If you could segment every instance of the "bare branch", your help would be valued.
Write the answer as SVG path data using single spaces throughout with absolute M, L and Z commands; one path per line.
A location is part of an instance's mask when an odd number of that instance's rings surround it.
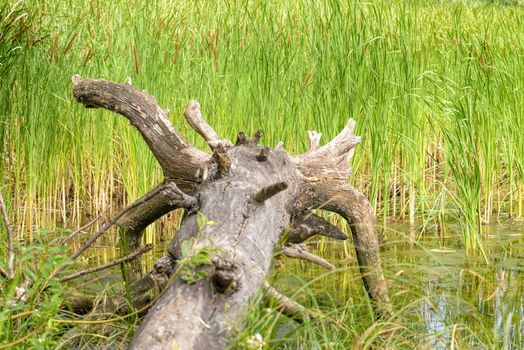
M 15 258 L 13 241 L 14 239 L 14 231 L 10 221 L 2 194 L 0 192 L 0 209 L 6 229 L 7 233 L 8 263 L 8 275 L 11 279 L 14 275 L 14 262 Z
M 172 181 L 159 187 L 145 195 L 121 211 L 97 232 L 76 252 L 70 258 L 74 260 L 90 247 L 93 243 L 122 217 L 128 212 L 139 207 L 160 193 L 164 194 L 170 199 L 166 201 L 171 207 L 184 207 L 194 211 L 198 203 L 197 199 L 191 196 L 189 196 L 180 191 Z
M 143 197 L 149 197 L 148 200 L 133 208 L 121 217 L 116 223 L 121 238 L 120 243 L 121 253 L 125 255 L 140 249 L 143 234 L 145 228 L 164 215 L 177 208 L 184 208 L 188 210 L 191 215 L 198 207 L 198 202 L 195 198 L 184 193 L 172 182 L 161 184 Z M 124 264 L 124 268 L 122 271 L 125 275 L 125 279 L 128 283 L 132 283 L 136 280 L 142 277 L 142 266 L 140 256 L 138 258 Z M 160 187 L 160 191 L 156 190 Z
M 291 245 L 287 245 L 282 249 L 281 254 L 284 256 L 303 260 L 308 261 L 323 267 L 329 270 L 333 270 L 335 267 L 330 263 L 324 259 L 308 251 L 306 244 L 293 244 Z
M 322 133 L 318 133 L 317 131 L 308 131 L 308 137 L 310 141 L 308 153 L 316 149 L 320 146 L 320 141 Z
M 91 226 L 99 220 L 103 215 L 103 213 L 101 213 L 89 222 L 83 226 L 70 233 L 67 237 L 60 242 L 61 246 L 65 244 L 71 239 L 79 233 L 85 230 Z
M 127 207 L 122 210 L 113 218 L 107 223 L 88 240 L 79 250 L 70 256 L 71 259 L 74 260 L 84 252 L 103 234 L 109 230 L 124 214 L 146 202 L 157 194 L 163 189 L 160 187 L 149 193 Z
M 282 191 L 286 189 L 287 189 L 288 186 L 286 182 L 277 182 L 277 183 L 267 186 L 263 188 L 253 196 L 253 198 L 256 202 L 261 203 L 272 197 Z
M 280 293 L 266 281 L 263 286 L 266 296 L 277 304 L 277 308 L 281 313 L 290 318 L 300 323 L 314 319 L 318 317 L 319 315 L 308 309 L 303 306 L 295 301 L 285 296 Z
M 296 215 L 293 217 L 291 225 L 287 230 L 287 242 L 292 243 L 300 243 L 316 235 L 320 235 L 332 238 L 338 240 L 346 240 L 347 238 L 346 234 L 341 231 L 338 227 L 330 223 L 325 219 L 310 212 L 306 214 Z
M 350 226 L 362 277 L 367 291 L 370 297 L 375 301 L 378 313 L 386 315 L 390 313 L 391 309 L 391 305 L 387 293 L 387 287 L 381 266 L 379 250 L 379 242 L 375 224 L 375 217 L 372 207 L 366 197 L 353 187 L 345 180 L 335 179 L 327 180 L 309 184 L 309 191 L 312 193 L 310 205 L 314 208 L 320 208 L 337 213 L 344 217 Z
M 213 150 L 221 145 L 226 148 L 231 147 L 232 143 L 228 140 L 219 138 L 219 136 L 209 124 L 205 120 L 202 116 L 199 103 L 195 100 L 191 100 L 187 106 L 185 110 L 184 115 L 186 119 L 193 129 L 204 138 L 204 139 Z
M 153 248 L 153 245 L 150 244 L 145 246 L 139 250 L 127 256 L 113 261 L 93 268 L 83 270 L 60 278 L 60 282 L 64 282 L 81 277 L 87 274 L 98 272 L 112 267 L 131 260 L 134 259 Z
M 356 146 L 360 143 L 360 138 L 353 134 L 356 124 L 354 120 L 350 119 L 344 129 L 331 141 L 325 145 L 304 154 L 292 158 L 302 176 L 303 182 L 303 195 L 297 201 L 297 206 L 303 210 L 316 209 L 323 209 L 337 213 L 344 217 L 350 226 L 363 281 L 369 296 L 375 301 L 378 313 L 389 314 L 391 310 L 391 306 L 387 292 L 387 287 L 380 263 L 379 243 L 375 225 L 375 217 L 373 209 L 365 196 L 347 182 L 351 171 L 349 160 L 353 154 Z
M 175 130 L 167 116 L 166 111 L 161 108 L 153 97 L 126 84 L 117 84 L 100 79 L 93 79 L 85 78 L 75 75 L 73 79 L 73 94 L 77 101 L 89 108 L 104 108 L 120 114 L 127 118 L 138 130 L 162 167 L 165 177 L 172 179 L 184 191 L 192 193 L 198 181 L 197 175 L 209 157 L 207 153 L 200 151 L 191 145 Z

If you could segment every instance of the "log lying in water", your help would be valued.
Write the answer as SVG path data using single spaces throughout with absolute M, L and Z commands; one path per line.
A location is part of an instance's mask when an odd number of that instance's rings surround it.
M 139 131 L 163 169 L 165 180 L 179 196 L 178 200 L 169 200 L 167 195 L 160 195 L 138 206 L 118 223 L 124 240 L 133 251 L 141 241 L 143 229 L 162 215 L 176 208 L 184 207 L 186 211 L 179 230 L 169 246 L 168 253 L 177 264 L 176 273 L 159 300 L 148 312 L 131 345 L 131 349 L 225 349 L 230 338 L 245 320 L 248 302 L 264 284 L 274 256 L 274 250 L 282 235 L 289 236 L 288 254 L 305 254 L 303 248 L 291 249 L 289 244 L 298 244 L 316 234 L 322 234 L 339 239 L 346 239 L 345 235 L 323 219 L 312 214 L 312 209 L 322 209 L 338 213 L 346 219 L 350 226 L 365 287 L 378 313 L 389 313 L 390 305 L 379 257 L 379 247 L 373 211 L 367 199 L 347 182 L 350 172 L 349 160 L 360 140 L 353 134 L 355 123 L 351 118 L 341 133 L 323 147 L 319 146 L 320 134 L 310 131 L 310 149 L 303 155 L 289 155 L 280 144 L 274 149 L 259 145 L 262 134 L 260 130 L 250 138 L 240 131 L 235 144 L 221 138 L 203 119 L 197 101 L 191 101 L 184 112 L 189 123 L 208 143 L 213 153 L 205 153 L 193 147 L 174 129 L 167 117 L 167 111 L 161 108 L 154 98 L 128 84 L 121 85 L 98 79 L 89 79 L 73 76 L 73 91 L 75 98 L 87 107 L 109 109 L 126 117 Z M 133 275 L 129 282 L 139 281 L 141 272 L 136 267 L 129 270 Z

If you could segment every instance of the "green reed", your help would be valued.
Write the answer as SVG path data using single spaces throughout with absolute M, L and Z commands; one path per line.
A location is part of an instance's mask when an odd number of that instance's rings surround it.
M 199 147 L 206 147 L 180 116 L 189 98 L 198 98 L 207 119 L 224 137 L 233 138 L 240 129 L 252 134 L 260 126 L 265 132 L 264 142 L 272 147 L 282 139 L 290 152 L 303 152 L 307 144 L 306 130 L 320 130 L 326 142 L 342 128 L 349 116 L 355 118 L 363 142 L 353 160 L 354 174 L 352 181 L 368 195 L 382 221 L 399 220 L 425 224 L 460 211 L 467 222 L 463 243 L 472 248 L 479 245 L 481 226 L 495 214 L 515 220 L 523 217 L 524 178 L 522 126 L 524 70 L 520 61 L 524 36 L 523 7 L 471 2 L 320 2 L 306 0 L 286 4 L 274 1 L 177 2 L 177 6 L 162 2 L 118 1 L 92 1 L 83 2 L 27 1 L 2 7 L 0 50 L 2 62 L 0 97 L 2 151 L 1 183 L 11 189 L 18 232 L 32 232 L 36 226 L 73 226 L 109 208 L 115 209 L 135 199 L 161 180 L 161 171 L 137 132 L 119 117 L 105 111 L 84 110 L 71 96 L 71 76 L 75 73 L 123 82 L 129 76 L 135 86 L 157 97 L 160 105 L 171 109 L 170 118 L 179 131 Z M 475 100 L 464 111 L 460 108 L 466 95 Z M 153 240 L 154 230 L 149 231 L 146 240 Z M 467 177 L 470 170 L 476 175 L 473 181 Z

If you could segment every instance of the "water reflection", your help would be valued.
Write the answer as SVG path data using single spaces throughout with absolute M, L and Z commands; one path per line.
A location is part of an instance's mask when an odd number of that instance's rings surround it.
M 486 227 L 489 235 L 485 242 L 486 252 L 491 261 L 490 265 L 483 264 L 480 257 L 473 257 L 468 260 L 464 250 L 460 248 L 460 238 L 445 239 L 445 245 L 433 239 L 424 239 L 413 245 L 400 241 L 393 243 L 394 248 L 386 244 L 383 254 L 386 269 L 393 269 L 400 264 L 404 266 L 412 294 L 419 294 L 423 301 L 412 311 L 420 314 L 421 325 L 426 327 L 422 332 L 434 336 L 433 347 L 438 348 L 449 348 L 456 339 L 468 340 L 468 344 L 454 344 L 461 347 L 474 348 L 492 339 L 494 348 L 511 348 L 524 346 L 522 339 L 524 332 L 524 294 L 522 290 L 524 283 L 524 232 L 522 227 L 505 227 Z M 389 228 L 390 234 L 402 237 L 402 226 Z M 485 339 L 478 339 L 478 334 L 486 334 Z M 459 338 L 457 332 L 463 333 Z
M 390 294 L 396 309 L 405 321 L 405 325 L 419 338 L 423 348 L 439 349 L 460 348 L 484 348 L 489 344 L 491 348 L 502 349 L 524 348 L 524 226 L 503 227 L 499 226 L 486 227 L 488 236 L 485 240 L 485 248 L 491 264 L 487 266 L 480 255 L 467 258 L 459 235 L 448 237 L 443 242 L 438 239 L 422 238 L 416 242 L 410 241 L 409 227 L 396 224 L 384 228 L 387 239 L 384 243 L 382 255 L 386 278 L 390 284 Z M 326 309 L 347 306 L 350 299 L 362 304 L 362 286 L 352 249 L 344 248 L 338 243 L 323 243 L 315 245 L 322 248 L 321 254 L 342 269 L 337 272 L 318 278 L 325 272 L 302 262 L 285 262 L 286 268 L 274 273 L 274 279 L 279 288 L 292 295 L 300 302 L 311 303 L 311 292 L 316 298 L 314 303 L 325 304 Z M 447 232 L 454 232 L 449 227 Z

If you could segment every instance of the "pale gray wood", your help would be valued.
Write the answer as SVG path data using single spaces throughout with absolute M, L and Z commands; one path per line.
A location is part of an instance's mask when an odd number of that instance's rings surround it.
M 75 76 L 73 80 L 75 98 L 88 107 L 102 107 L 124 115 L 139 131 L 162 167 L 167 181 L 173 181 L 180 197 L 191 194 L 198 198 L 199 214 L 194 213 L 196 205 L 174 203 L 187 209 L 180 228 L 169 247 L 169 275 L 177 266 L 182 269 L 190 257 L 182 255 L 183 242 L 193 242 L 193 253 L 203 250 L 210 252 L 212 259 L 210 263 L 196 268 L 199 272 L 206 272 L 202 279 L 191 281 L 179 274 L 175 276 L 156 304 L 151 308 L 137 332 L 131 345 L 131 349 L 224 349 L 230 339 L 245 321 L 249 301 L 263 285 L 274 256 L 275 247 L 284 232 L 289 231 L 292 242 L 299 242 L 316 234 L 322 234 L 339 239 L 346 238 L 342 232 L 321 218 L 307 214 L 313 209 L 322 209 L 335 212 L 343 216 L 350 225 L 365 288 L 379 313 L 388 313 L 391 308 L 387 294 L 387 288 L 381 267 L 374 213 L 366 198 L 347 182 L 351 169 L 348 162 L 361 139 L 354 135 L 355 122 L 351 118 L 341 133 L 325 145 L 320 147 L 320 133 L 310 132 L 310 151 L 298 156 L 289 156 L 281 144 L 274 150 L 258 145 L 263 132 L 259 130 L 249 139 L 244 132 L 239 132 L 235 146 L 224 142 L 203 119 L 198 105 L 191 102 L 186 111 L 186 117 L 194 129 L 202 135 L 214 150 L 212 155 L 199 151 L 185 141 L 174 129 L 154 98 L 127 85 L 121 85 L 95 79 L 85 79 Z M 148 202 L 152 206 L 138 205 L 130 216 L 119 221 L 126 243 L 139 246 L 142 228 L 173 208 L 173 202 L 156 193 Z M 152 285 L 146 277 L 134 283 L 137 291 L 144 291 Z M 163 273 L 163 282 L 156 284 L 169 283 Z M 330 264 L 323 261 L 324 267 L 333 268 Z M 143 287 L 137 288 L 137 282 L 144 282 Z
M 298 173 L 286 153 L 270 150 L 266 161 L 260 162 L 255 159 L 263 147 L 252 143 L 246 143 L 228 150 L 231 167 L 229 176 L 213 182 L 204 183 L 199 193 L 201 213 L 215 224 L 198 228 L 196 215 L 186 216 L 168 251 L 178 260 L 182 260 L 180 247 L 183 241 L 195 238 L 197 250 L 207 248 L 217 253 L 213 265 L 201 267 L 208 277 L 192 285 L 177 276 L 173 282 L 153 309 L 149 312 L 133 340 L 131 349 L 170 349 L 176 343 L 180 349 L 224 349 L 230 336 L 241 326 L 245 318 L 249 300 L 256 294 L 263 283 L 272 261 L 274 248 L 282 232 L 290 223 L 290 213 L 299 190 Z M 253 195 L 275 182 L 290 183 L 288 187 L 261 202 L 253 201 Z M 224 274 L 230 274 L 229 286 L 217 282 L 228 281 Z

